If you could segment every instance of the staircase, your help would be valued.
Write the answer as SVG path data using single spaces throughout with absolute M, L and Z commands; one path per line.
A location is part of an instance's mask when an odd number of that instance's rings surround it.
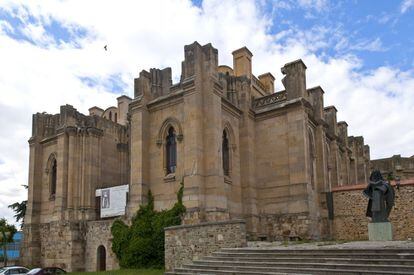
M 270 248 L 236 248 L 232 249 L 223 249 L 192 263 L 176 269 L 172 272 L 167 272 L 168 275 L 191 274 L 273 274 L 379 274 L 414 274 L 414 248 L 369 248 L 365 249 L 359 248 L 338 248 L 292 249 Z

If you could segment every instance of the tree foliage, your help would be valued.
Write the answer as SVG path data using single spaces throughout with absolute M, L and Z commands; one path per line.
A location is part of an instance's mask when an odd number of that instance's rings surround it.
M 13 237 L 17 230 L 16 229 L 14 225 L 8 224 L 5 218 L 1 218 L 3 219 L 0 219 L 0 245 L 3 249 L 3 262 L 4 266 L 7 266 L 7 251 L 6 247 L 7 243 L 9 243 L 13 242 Z
M 0 241 L 1 245 L 13 242 L 13 237 L 14 235 L 17 231 L 15 226 L 11 224 L 8 224 L 7 220 L 5 218 L 1 218 L 0 221 Z M 3 237 L 6 236 L 6 238 Z
M 172 208 L 168 210 L 158 211 L 154 210 L 154 199 L 150 190 L 148 193 L 148 203 L 145 205 L 141 205 L 136 215 L 133 217 L 131 226 L 126 225 L 122 220 L 116 220 L 111 227 L 111 232 L 113 236 L 112 249 L 116 255 L 122 268 L 162 268 L 164 265 L 164 228 L 167 227 L 181 224 L 181 218 L 186 210 L 182 202 L 183 192 L 183 181 L 177 194 L 178 200 Z
M 15 212 L 15 214 L 14 216 L 16 220 L 16 222 L 19 222 L 21 219 L 21 225 L 23 225 L 27 206 L 27 200 L 25 200 L 21 202 L 16 202 L 8 206 L 10 208 Z M 28 189 L 28 185 L 22 185 L 26 188 L 24 189 Z

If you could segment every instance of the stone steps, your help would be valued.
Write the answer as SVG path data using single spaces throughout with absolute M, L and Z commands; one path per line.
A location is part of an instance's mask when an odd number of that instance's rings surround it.
M 284 253 L 307 254 L 311 254 L 315 253 L 322 254 L 329 254 L 333 253 L 340 254 L 366 254 L 370 255 L 373 254 L 377 255 L 386 254 L 394 254 L 405 253 L 412 254 L 414 250 L 413 248 L 320 248 L 310 249 L 312 248 L 304 249 L 296 249 L 292 248 L 288 249 L 280 248 L 225 248 L 220 250 L 219 252 L 224 253 L 259 253 L 263 254 L 267 253 L 286 254 Z
M 370 264 L 374 263 L 379 264 L 402 265 L 414 265 L 414 259 L 403 259 L 399 258 L 391 259 L 383 258 L 385 259 L 366 259 L 362 258 L 342 257 L 328 257 L 318 258 L 316 257 L 312 258 L 300 257 L 276 257 L 272 258 L 266 257 L 248 257 L 248 261 L 261 262 L 270 262 L 268 261 L 277 262 L 285 262 L 283 261 L 292 262 L 296 262 L 309 263 L 307 262 L 315 263 L 353 263 Z M 246 257 L 228 256 L 208 256 L 203 259 L 210 261 L 220 261 L 220 260 L 237 262 L 240 261 L 246 261 Z
M 406 265 L 395 265 L 363 264 L 341 263 L 316 263 L 308 262 L 304 263 L 300 262 L 260 262 L 259 266 L 268 270 L 276 270 L 281 267 L 294 268 L 315 268 L 342 269 L 349 268 L 355 270 L 371 270 L 392 271 L 397 270 L 407 272 L 414 272 L 414 266 Z M 200 261 L 195 261 L 190 265 L 185 265 L 184 267 L 194 268 L 194 266 L 205 267 L 211 267 L 220 268 L 224 266 L 231 266 L 244 267 L 248 268 L 252 267 L 256 268 L 259 262 L 252 261 L 216 261 L 198 260 Z
M 414 275 L 414 249 L 410 248 L 390 248 L 352 249 L 348 248 L 344 249 L 327 249 L 323 248 L 307 249 L 257 248 L 236 248 L 234 249 L 223 249 L 199 260 L 193 262 L 166 274 L 250 274 L 254 275 L 259 274 L 349 274 L 410 274 Z
M 410 259 L 414 260 L 414 254 L 410 253 L 395 253 L 397 254 L 389 253 L 377 253 L 379 254 L 371 253 L 354 253 L 352 254 L 331 252 L 330 254 L 324 253 L 313 252 L 307 253 L 295 253 L 294 251 L 290 251 L 285 253 L 263 253 L 259 252 L 251 253 L 233 253 L 219 252 L 215 252 L 211 255 L 218 257 L 238 257 L 242 258 L 245 257 L 249 258 L 255 256 L 255 257 L 274 258 L 285 258 L 301 256 L 306 257 L 312 256 L 315 257 L 333 258 L 344 257 L 349 257 L 371 259 Z
M 189 268 L 183 269 L 184 268 L 179 268 L 174 272 L 166 272 L 165 275 L 187 275 L 192 274 L 190 275 L 199 274 L 207 275 L 218 274 L 229 274 L 236 275 L 234 274 L 255 275 L 304 275 L 311 274 L 309 273 L 291 273 L 293 272 L 286 273 L 276 272 L 256 271 L 258 272 L 252 271 L 248 271 L 238 270 L 237 272 L 230 270 L 231 271 L 225 270 L 217 270 L 211 269 L 213 270 L 205 269 L 202 270 L 198 269 L 193 269 Z
M 209 275 L 218 274 L 231 274 L 236 275 L 240 274 L 263 275 L 277 275 L 286 274 L 293 275 L 291 274 L 310 275 L 333 275 L 331 274 L 358 275 L 364 274 L 371 275 L 413 275 L 414 273 L 410 272 L 380 271 L 359 270 L 345 269 L 328 269 L 302 268 L 287 268 L 281 267 L 277 269 L 277 271 L 272 272 L 272 271 L 258 267 L 245 269 L 246 268 L 236 268 L 232 266 L 225 269 L 219 269 L 193 268 L 179 268 L 174 272 L 169 272 L 164 274 L 170 275 L 185 274 Z

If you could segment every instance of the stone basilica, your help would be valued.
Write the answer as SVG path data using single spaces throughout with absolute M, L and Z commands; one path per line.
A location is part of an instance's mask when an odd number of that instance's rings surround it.
M 134 98 L 123 96 L 117 98 L 117 106 L 104 109 L 91 107 L 88 114 L 82 114 L 70 105 L 61 106 L 59 114 L 38 113 L 33 115 L 33 131 L 30 139 L 29 196 L 24 228 L 24 241 L 22 249 L 22 262 L 27 265 L 60 266 L 68 270 L 85 270 L 89 271 L 116 268 L 117 261 L 111 249 L 110 223 L 116 218 L 128 220 L 147 199 L 148 189 L 154 196 L 156 209 L 170 208 L 175 202 L 180 183 L 184 182 L 184 203 L 188 211 L 183 218 L 183 224 L 196 224 L 210 221 L 245 220 L 248 240 L 325 239 L 332 235 L 332 187 L 366 182 L 369 166 L 369 148 L 361 137 L 348 137 L 346 121 L 337 122 L 335 106 L 324 107 L 324 90 L 320 87 L 306 88 L 306 66 L 301 59 L 285 64 L 282 69 L 284 90 L 274 92 L 274 76 L 266 72 L 256 77 L 252 72 L 252 54 L 246 47 L 233 51 L 233 67 L 218 64 L 218 51 L 210 44 L 202 46 L 195 42 L 184 47 L 184 58 L 180 82 L 173 85 L 170 68 L 144 70 L 134 81 Z M 115 214 L 102 215 L 104 209 L 117 204 L 121 210 Z M 114 193 L 120 195 L 109 200 Z

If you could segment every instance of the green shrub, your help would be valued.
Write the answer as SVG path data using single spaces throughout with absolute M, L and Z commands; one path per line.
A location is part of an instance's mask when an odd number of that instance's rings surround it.
M 182 216 L 186 210 L 182 202 L 183 192 L 183 181 L 181 185 L 177 195 L 178 200 L 172 208 L 168 210 L 158 211 L 154 210 L 154 199 L 150 190 L 148 193 L 148 203 L 145 205 L 141 205 L 135 216 L 133 217 L 131 226 L 126 225 L 122 220 L 116 220 L 111 227 L 111 232 L 113 236 L 112 249 L 116 255 L 122 268 L 164 268 L 164 228 L 169 226 L 180 225 Z

